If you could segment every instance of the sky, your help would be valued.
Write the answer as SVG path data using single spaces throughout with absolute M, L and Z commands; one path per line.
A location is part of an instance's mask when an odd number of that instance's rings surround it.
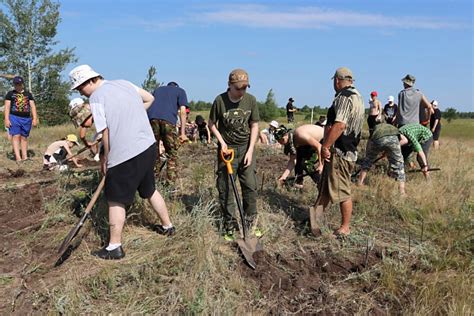
M 351 69 L 356 80 L 354 84 L 363 96 L 367 107 L 370 91 L 377 91 L 383 105 L 390 94 L 396 97 L 403 88 L 401 78 L 409 73 L 416 77 L 415 87 L 421 90 L 429 100 L 437 99 L 442 110 L 452 106 L 460 111 L 474 111 L 473 82 L 473 5 L 471 0 L 369 0 L 279 1 L 214 1 L 92 0 L 70 1 L 62 0 L 60 8 L 61 20 L 57 37 L 59 48 L 73 48 L 79 62 L 68 66 L 64 75 L 77 65 L 88 64 L 107 79 L 125 79 L 141 86 L 151 65 L 157 67 L 157 80 L 164 83 L 175 81 L 186 90 L 189 100 L 210 102 L 227 88 L 228 75 L 233 68 L 244 68 L 249 74 L 251 88 L 246 91 L 264 102 L 269 90 L 273 90 L 278 105 L 284 107 L 291 96 L 297 107 L 312 106 L 330 107 L 334 94 L 331 78 L 338 67 L 345 66 Z

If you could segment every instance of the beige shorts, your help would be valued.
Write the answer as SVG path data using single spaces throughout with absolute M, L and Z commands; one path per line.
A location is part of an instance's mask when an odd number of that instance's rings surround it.
M 322 195 L 329 198 L 332 203 L 340 203 L 350 199 L 351 197 L 351 176 L 355 167 L 355 163 L 343 159 L 334 153 L 330 162 L 326 162 L 324 166 L 323 177 L 325 177 L 323 180 Z

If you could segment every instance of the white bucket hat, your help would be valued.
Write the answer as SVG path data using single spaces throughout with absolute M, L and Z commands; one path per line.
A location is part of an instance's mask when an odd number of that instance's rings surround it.
M 100 74 L 96 72 L 88 65 L 80 65 L 73 69 L 69 74 L 69 75 L 71 82 L 71 90 L 75 89 L 83 83 L 90 79 L 95 77 L 100 76 Z
M 394 101 L 394 97 L 393 96 L 389 96 L 388 99 L 389 102 L 393 102 Z
M 81 98 L 75 98 L 71 100 L 69 104 L 70 110 L 71 110 L 76 107 L 84 104 L 84 100 Z
M 269 125 L 275 128 L 278 128 L 279 127 L 279 123 L 275 120 L 271 121 Z

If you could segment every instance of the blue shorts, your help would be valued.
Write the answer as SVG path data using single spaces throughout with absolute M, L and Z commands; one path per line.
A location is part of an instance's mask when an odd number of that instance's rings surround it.
M 10 114 L 9 117 L 11 125 L 9 129 L 9 134 L 13 136 L 18 135 L 20 135 L 24 137 L 28 137 L 32 126 L 32 118 L 30 117 L 22 117 Z

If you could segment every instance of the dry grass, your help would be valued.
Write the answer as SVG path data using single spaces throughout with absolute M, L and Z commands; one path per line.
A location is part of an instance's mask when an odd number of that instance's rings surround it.
M 89 253 L 100 245 L 100 237 L 93 228 L 80 246 L 62 266 L 54 268 L 41 262 L 28 263 L 34 283 L 29 294 L 31 311 L 74 314 L 83 313 L 198 314 L 287 313 L 299 311 L 303 313 L 368 314 L 376 313 L 399 314 L 434 314 L 469 315 L 473 313 L 473 245 L 474 217 L 473 182 L 474 140 L 442 139 L 442 150 L 431 152 L 430 162 L 433 167 L 440 167 L 442 172 L 433 172 L 431 182 L 425 182 L 421 174 L 409 174 L 407 185 L 408 198 L 398 198 L 396 184 L 380 172 L 368 173 L 369 187 L 354 188 L 355 205 L 351 237 L 343 243 L 330 238 L 331 230 L 337 227 L 340 217 L 338 208 L 333 206 L 327 216 L 327 225 L 321 238 L 307 236 L 306 209 L 316 198 L 315 186 L 308 181 L 304 193 L 276 188 L 274 180 L 280 172 L 279 166 L 268 163 L 275 153 L 265 148 L 258 149 L 259 181 L 265 173 L 266 182 L 259 183 L 258 222 L 266 233 L 262 239 L 266 253 L 273 259 L 271 268 L 284 273 L 296 280 L 300 272 L 293 268 L 301 266 L 310 272 L 314 267 L 311 262 L 303 263 L 312 253 L 337 259 L 355 260 L 364 255 L 368 244 L 372 262 L 369 266 L 361 270 L 321 277 L 316 290 L 290 297 L 290 292 L 276 291 L 282 282 L 275 279 L 275 287 L 268 292 L 257 279 L 249 275 L 236 248 L 223 240 L 216 227 L 217 194 L 214 185 L 214 150 L 193 144 L 185 150 L 180 196 L 176 198 L 163 191 L 178 233 L 170 238 L 159 236 L 141 224 L 156 221 L 147 204 L 139 199 L 129 212 L 123 241 L 127 256 L 119 262 L 105 262 L 91 257 Z M 62 178 L 56 184 L 62 193 L 54 202 L 43 205 L 47 214 L 43 227 L 31 236 L 20 235 L 26 247 L 33 247 L 38 240 L 56 246 L 77 219 L 69 213 L 75 200 L 84 200 L 93 189 L 97 174 Z M 28 170 L 36 170 L 42 150 L 53 140 L 73 130 L 71 125 L 57 128 L 43 128 L 32 133 L 30 148 L 38 153 L 31 164 L 22 166 Z M 16 167 L 16 163 L 2 159 L 4 167 Z M 103 202 L 94 212 L 101 214 L 105 209 Z M 4 138 L 0 143 L 4 150 L 9 147 Z

